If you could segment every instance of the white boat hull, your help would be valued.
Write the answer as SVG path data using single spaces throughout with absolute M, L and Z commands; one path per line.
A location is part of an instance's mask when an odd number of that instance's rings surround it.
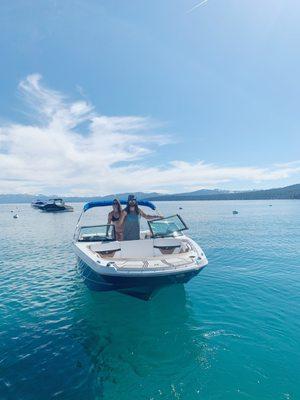
M 185 242 L 192 246 L 192 251 L 178 254 L 161 255 L 159 256 L 155 255 L 146 257 L 118 257 L 104 258 L 99 256 L 98 252 L 92 250 L 95 245 L 92 243 L 86 243 L 74 242 L 74 248 L 78 261 L 78 270 L 85 283 L 91 290 L 100 291 L 120 291 L 140 298 L 147 299 L 156 291 L 161 287 L 172 284 L 182 284 L 186 283 L 195 276 L 206 266 L 208 262 L 202 250 L 196 243 L 184 235 L 180 240 Z M 141 246 L 150 246 L 149 240 L 141 240 L 132 242 L 115 242 L 115 248 L 122 247 L 122 252 L 127 251 L 127 255 L 131 253 L 128 247 L 136 248 L 136 254 Z

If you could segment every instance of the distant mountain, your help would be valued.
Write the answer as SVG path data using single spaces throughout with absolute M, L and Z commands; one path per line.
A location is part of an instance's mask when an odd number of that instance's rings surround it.
M 283 199 L 300 199 L 300 184 L 296 184 L 294 185 L 278 188 L 263 190 L 241 191 L 230 191 L 214 189 L 203 189 L 191 192 L 165 195 L 154 192 L 151 193 L 139 192 L 134 193 L 139 200 L 144 199 L 156 201 L 181 201 L 204 200 L 236 200 Z M 29 203 L 37 199 L 46 200 L 50 198 L 61 197 L 57 195 L 49 196 L 42 195 L 16 194 L 0 194 L 0 203 Z M 120 199 L 127 199 L 129 193 L 122 193 L 118 194 L 112 194 L 104 196 L 79 197 L 62 196 L 68 202 L 84 202 L 100 200 L 111 200 L 116 197 Z
M 127 200 L 129 194 L 133 194 L 132 193 L 133 192 L 125 192 L 127 193 L 112 194 L 100 197 L 99 199 L 104 200 L 111 200 L 117 197 L 118 199 L 123 200 Z M 149 198 L 149 197 L 153 198 L 157 196 L 161 196 L 162 194 L 154 192 L 150 193 L 139 192 L 135 192 L 133 193 L 136 197 L 138 199 L 142 199 Z
M 208 190 L 193 192 L 177 194 L 158 196 L 152 198 L 152 200 L 159 201 L 173 201 L 196 200 L 248 200 L 271 199 L 300 199 L 300 184 L 294 184 L 296 185 L 286 186 L 286 187 L 263 190 L 242 191 L 238 192 Z
M 38 199 L 42 200 L 46 200 L 51 197 L 52 198 L 58 196 L 50 196 L 50 197 L 43 195 L 39 195 L 19 194 L 0 194 L 0 203 L 4 204 L 15 203 L 29 203 L 33 201 Z
M 47 196 L 42 194 L 37 195 L 23 194 L 0 194 L 0 204 L 21 203 L 30 203 L 38 199 L 45 201 L 52 198 L 58 198 L 62 197 L 67 202 L 85 202 L 101 200 L 111 200 L 116 197 L 122 200 L 127 200 L 128 195 L 132 193 L 127 193 L 113 194 L 102 196 L 84 196 L 80 197 L 72 196 L 61 196 L 56 194 Z M 153 198 L 154 197 L 162 195 L 155 192 L 146 193 L 142 192 L 135 192 L 135 194 L 138 199 L 144 199 L 149 197 Z
M 229 193 L 231 192 L 227 190 L 211 189 L 202 189 L 195 191 L 191 192 L 179 193 L 175 195 L 178 196 L 204 196 L 217 195 L 223 193 Z

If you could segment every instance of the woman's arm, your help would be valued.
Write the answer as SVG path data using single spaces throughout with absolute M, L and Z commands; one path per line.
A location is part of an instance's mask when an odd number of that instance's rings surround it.
M 120 220 L 119 221 L 121 225 L 122 225 L 127 214 L 128 213 L 124 210 L 123 210 L 120 216 Z

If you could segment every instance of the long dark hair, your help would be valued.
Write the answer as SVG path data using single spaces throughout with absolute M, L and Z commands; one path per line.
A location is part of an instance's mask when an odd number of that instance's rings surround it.
M 130 204 L 130 200 L 133 200 L 131 199 L 127 201 L 127 204 L 124 210 L 128 215 L 130 212 L 130 208 L 131 208 Z M 134 209 L 135 207 L 135 213 L 139 215 L 140 214 L 140 210 L 138 206 L 137 200 L 135 198 L 134 201 L 135 199 L 135 204 Z
M 119 215 L 121 216 L 122 211 L 122 207 L 120 202 L 116 197 L 113 201 L 113 205 L 116 204 L 117 204 L 118 210 Z

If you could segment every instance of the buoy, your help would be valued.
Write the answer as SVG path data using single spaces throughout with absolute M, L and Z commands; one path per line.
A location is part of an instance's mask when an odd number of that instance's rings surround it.
M 231 212 L 235 215 L 238 214 L 238 211 L 235 210 Z

